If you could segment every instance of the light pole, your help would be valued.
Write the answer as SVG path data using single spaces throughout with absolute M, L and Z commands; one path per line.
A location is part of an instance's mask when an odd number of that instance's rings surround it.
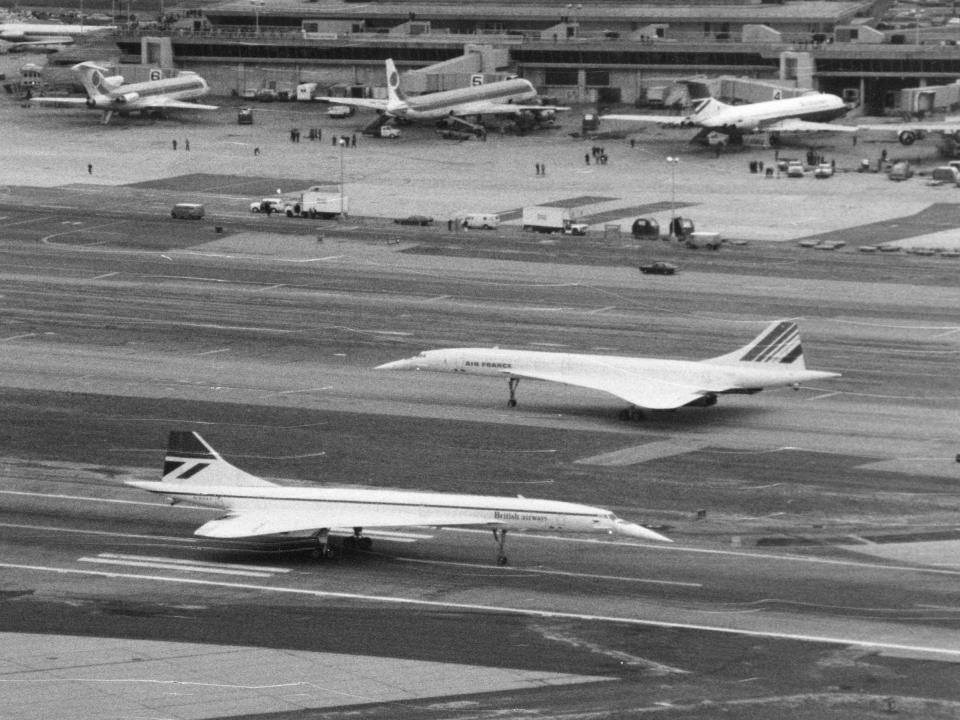
M 676 166 L 679 161 L 679 158 L 674 156 L 669 156 L 665 159 L 671 166 L 671 213 L 669 229 L 669 236 L 671 239 L 675 238 L 675 226 L 676 222 L 675 205 L 675 186 Z
M 339 210 L 340 218 L 343 219 L 344 209 L 344 148 L 346 144 L 345 138 L 341 137 L 338 142 L 340 154 L 339 157 L 340 189 L 339 196 Z

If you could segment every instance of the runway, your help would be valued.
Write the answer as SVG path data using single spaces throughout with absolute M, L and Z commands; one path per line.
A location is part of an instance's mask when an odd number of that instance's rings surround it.
M 0 246 L 0 405 L 4 419 L 0 497 L 0 701 L 18 717 L 261 717 L 466 718 L 537 712 L 541 717 L 701 716 L 705 703 L 749 720 L 789 711 L 802 718 L 883 712 L 888 697 L 906 717 L 948 717 L 956 708 L 958 521 L 956 516 L 957 288 L 942 263 L 920 258 L 891 268 L 884 257 L 809 259 L 793 247 L 758 245 L 690 257 L 676 278 L 646 278 L 624 259 L 653 249 L 599 241 L 552 245 L 502 236 L 472 253 L 470 239 L 437 231 L 392 233 L 374 222 L 326 232 L 323 240 L 236 214 L 224 231 L 151 217 L 161 200 L 130 219 L 99 212 L 96 196 L 64 207 L 0 208 L 6 235 Z M 509 568 L 494 566 L 495 545 L 487 533 L 423 529 L 417 538 L 377 538 L 373 550 L 318 564 L 303 550 L 203 542 L 191 535 L 213 512 L 162 503 L 121 483 L 127 478 L 156 479 L 170 429 L 195 429 L 238 467 L 275 480 L 543 497 L 596 504 L 669 535 L 674 545 L 516 534 L 508 537 Z M 555 384 L 521 382 L 518 408 L 508 408 L 506 382 L 469 376 L 375 371 L 375 365 L 435 347 L 492 346 L 697 359 L 732 351 L 777 316 L 799 319 L 808 367 L 843 372 L 843 378 L 808 387 L 721 398 L 718 406 L 652 414 L 643 422 L 621 423 L 616 398 Z

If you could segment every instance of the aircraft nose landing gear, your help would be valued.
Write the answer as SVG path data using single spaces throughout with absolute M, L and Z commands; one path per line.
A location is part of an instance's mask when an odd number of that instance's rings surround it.
M 508 564 L 508 559 L 505 554 L 504 547 L 507 533 L 507 529 L 494 529 L 493 532 L 494 538 L 497 543 L 498 551 L 496 562 L 498 566 L 504 566 Z
M 517 403 L 515 393 L 520 381 L 520 378 L 511 377 L 508 381 L 509 397 L 508 405 L 511 407 L 516 407 Z

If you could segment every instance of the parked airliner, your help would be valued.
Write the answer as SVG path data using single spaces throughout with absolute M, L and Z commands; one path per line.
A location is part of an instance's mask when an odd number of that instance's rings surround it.
M 521 379 L 545 380 L 603 391 L 630 402 L 632 406 L 621 413 L 621 419 L 638 419 L 642 417 L 641 409 L 662 410 L 691 406 L 713 406 L 720 394 L 752 394 L 768 387 L 792 386 L 840 376 L 836 373 L 806 369 L 797 325 L 790 321 L 777 321 L 772 323 L 749 344 L 733 352 L 707 360 L 691 361 L 488 348 L 457 348 L 425 351 L 414 357 L 380 365 L 377 369 L 404 370 L 414 369 L 496 376 L 508 379 L 509 405 L 516 406 L 515 391 Z
M 387 99 L 373 99 L 330 97 L 321 97 L 317 99 L 339 104 L 377 110 L 388 120 L 395 118 L 410 121 L 434 121 L 448 119 L 459 121 L 470 127 L 476 126 L 463 118 L 487 115 L 520 115 L 526 113 L 542 119 L 552 116 L 555 112 L 569 110 L 569 107 L 546 105 L 535 102 L 538 94 L 529 80 L 516 78 L 468 87 L 416 96 L 408 96 L 400 89 L 400 76 L 392 59 L 386 59 Z
M 607 510 L 566 502 L 517 497 L 503 497 L 365 488 L 282 486 L 247 473 L 227 462 L 196 432 L 176 431 L 170 433 L 161 481 L 126 481 L 127 485 L 169 497 L 173 501 L 225 509 L 226 514 L 201 526 L 194 534 L 202 537 L 226 539 L 304 536 L 316 538 L 319 557 L 329 554 L 329 535 L 344 535 L 344 544 L 368 549 L 373 543 L 363 532 L 364 528 L 447 527 L 483 528 L 491 530 L 497 543 L 497 564 L 506 565 L 505 540 L 509 530 L 615 534 L 637 539 L 670 542 L 668 538 L 639 525 L 622 520 Z
M 831 94 L 813 92 L 795 97 L 740 105 L 728 105 L 713 98 L 706 82 L 688 81 L 680 82 L 687 87 L 693 109 L 691 113 L 683 116 L 625 114 L 602 115 L 600 119 L 638 122 L 666 126 L 701 128 L 695 137 L 693 141 L 706 141 L 710 133 L 720 133 L 727 136 L 733 144 L 741 143 L 743 135 L 755 133 L 767 133 L 774 145 L 781 133 L 857 132 L 857 127 L 831 124 L 827 121 L 844 116 L 850 109 L 840 97 Z
M 77 74 L 87 93 L 87 98 L 35 97 L 30 102 L 60 106 L 81 106 L 103 111 L 102 123 L 107 124 L 115 112 L 120 114 L 141 113 L 161 113 L 171 110 L 216 110 L 219 106 L 207 105 L 187 101 L 205 96 L 209 91 L 209 87 L 204 79 L 194 72 L 182 71 L 175 77 L 127 84 L 121 75 L 107 76 L 107 69 L 92 62 L 82 62 L 70 68 Z
M 39 51 L 48 51 L 57 50 L 74 43 L 76 36 L 109 32 L 116 30 L 116 26 L 88 25 L 71 25 L 51 23 L 0 23 L 0 52 Z

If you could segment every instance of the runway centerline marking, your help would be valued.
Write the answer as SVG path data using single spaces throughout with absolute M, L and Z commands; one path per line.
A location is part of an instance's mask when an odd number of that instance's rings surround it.
M 811 634 L 747 629 L 692 623 L 590 614 L 506 606 L 431 600 L 310 589 L 159 575 L 147 575 L 99 570 L 6 563 L 0 563 L 0 568 L 25 571 L 134 580 L 239 590 L 252 590 L 269 593 L 350 600 L 386 604 L 499 613 L 531 617 L 613 623 L 633 626 L 673 628 L 754 637 L 759 637 L 860 647 L 872 649 L 915 653 L 920 652 L 960 659 L 960 648 L 928 646 Z

